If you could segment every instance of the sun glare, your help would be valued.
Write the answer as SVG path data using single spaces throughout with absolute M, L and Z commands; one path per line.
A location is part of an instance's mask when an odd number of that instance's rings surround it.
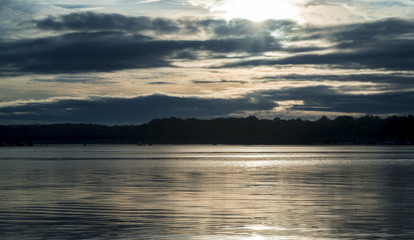
M 292 19 L 296 17 L 296 10 L 294 6 L 290 1 L 286 0 L 228 0 L 222 2 L 211 10 L 216 11 L 223 12 L 226 17 L 230 19 L 237 18 L 241 18 L 248 19 L 254 21 L 262 21 L 268 19 Z

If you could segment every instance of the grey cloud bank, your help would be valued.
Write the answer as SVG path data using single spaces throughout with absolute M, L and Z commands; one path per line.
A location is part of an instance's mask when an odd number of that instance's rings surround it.
M 79 123 L 88 122 L 107 124 L 114 124 L 121 123 L 130 124 L 146 122 L 154 118 L 163 118 L 172 116 L 181 117 L 188 117 L 209 118 L 217 116 L 225 116 L 229 114 L 234 113 L 258 109 L 263 110 L 272 108 L 277 105 L 270 101 L 263 100 L 256 102 L 252 102 L 249 98 L 229 99 L 184 98 L 161 95 L 153 95 L 151 96 L 132 98 L 97 98 L 89 100 L 63 100 L 47 103 L 28 103 L 23 105 L 6 107 L 0 108 L 0 121 L 8 121 L 23 122 L 27 121 L 46 122 L 75 122 Z
M 346 68 L 385 68 L 401 70 L 412 70 L 414 66 L 413 54 L 414 48 L 412 32 L 414 21 L 398 19 L 389 19 L 366 23 L 343 25 L 327 28 L 299 26 L 291 21 L 282 21 L 270 20 L 259 24 L 246 20 L 236 20 L 228 22 L 217 19 L 180 19 L 176 20 L 159 18 L 139 17 L 130 17 L 118 14 L 103 14 L 84 12 L 43 19 L 35 22 L 36 26 L 44 30 L 63 31 L 63 34 L 54 37 L 30 39 L 6 42 L 0 42 L 0 67 L 3 75 L 11 75 L 35 73 L 61 73 L 102 72 L 138 68 L 174 66 L 170 58 L 183 58 L 198 59 L 200 50 L 212 53 L 239 53 L 260 54 L 272 51 L 288 52 L 295 55 L 274 59 L 243 60 L 221 66 L 228 68 L 246 66 L 280 65 L 297 64 L 302 65 L 307 64 L 324 65 L 331 64 Z M 290 43 L 305 40 L 320 40 L 332 42 L 333 47 L 302 46 L 298 47 L 284 46 L 283 41 L 288 39 Z M 212 34 L 209 39 L 197 40 L 178 40 L 176 36 L 196 36 L 201 32 Z M 165 34 L 175 34 L 167 39 L 154 39 L 154 36 L 160 36 Z M 282 32 L 281 37 L 271 36 L 272 31 Z M 318 50 L 329 50 L 329 53 L 313 53 Z M 145 35 L 150 30 L 153 34 Z M 69 34 L 62 30 L 70 30 Z
M 138 17 L 134 17 L 117 14 L 108 14 L 89 12 L 85 12 L 45 18 L 33 22 L 39 29 L 57 31 L 100 31 L 119 30 L 131 32 L 143 32 L 161 34 L 195 34 L 203 32 L 219 36 L 245 36 L 269 34 L 275 30 L 284 31 L 288 31 L 296 27 L 296 23 L 290 20 L 269 20 L 259 23 L 254 22 L 244 19 L 236 19 L 228 21 L 222 19 L 204 18 L 199 18 L 191 17 L 175 19 L 163 18 L 154 18 L 142 16 Z
M 383 114 L 414 114 L 414 87 L 414 20 L 393 18 L 325 26 L 297 23 L 292 20 L 271 20 L 255 22 L 244 19 L 227 20 L 216 18 L 166 18 L 91 12 L 75 12 L 68 14 L 51 16 L 26 22 L 27 26 L 35 26 L 37 31 L 48 35 L 4 40 L 0 40 L 0 82 L 10 82 L 12 78 L 26 77 L 39 84 L 57 83 L 69 85 L 78 83 L 93 84 L 112 80 L 94 75 L 134 70 L 152 70 L 155 74 L 159 68 L 181 69 L 183 73 L 187 72 L 182 62 L 197 64 L 203 61 L 209 61 L 210 65 L 199 66 L 196 80 L 189 80 L 190 87 L 205 88 L 204 92 L 215 92 L 220 85 L 232 84 L 242 88 L 249 85 L 254 78 L 264 84 L 290 81 L 298 84 L 275 89 L 254 89 L 241 91 L 238 97 L 229 98 L 193 97 L 168 92 L 170 87 L 179 88 L 179 81 L 170 78 L 153 80 L 149 77 L 141 80 L 146 86 L 159 87 L 164 94 L 147 93 L 133 98 L 91 97 L 86 100 L 58 100 L 51 102 L 33 101 L 14 106 L 0 105 L 0 123 L 25 122 L 90 122 L 108 124 L 126 123 L 130 124 L 146 122 L 154 118 L 171 117 L 191 117 L 206 118 L 221 117 L 266 111 L 277 115 L 278 101 L 298 101 L 304 103 L 291 105 L 287 111 L 332 113 Z M 236 72 L 243 68 L 250 78 L 242 79 L 229 78 L 225 76 L 212 79 L 197 77 L 210 69 Z M 278 72 L 289 67 L 301 68 L 297 73 L 278 76 Z M 271 68 L 264 77 L 256 77 L 254 70 L 261 67 Z M 306 72 L 309 65 L 313 69 L 338 72 L 326 74 Z M 363 92 L 358 83 L 371 83 L 372 87 Z M 313 82 L 313 86 L 302 86 L 300 82 Z M 217 88 L 208 89 L 211 84 Z M 232 90 L 226 85 L 224 90 Z M 345 74 L 340 71 L 353 71 Z
M 297 104 L 291 107 L 290 111 L 319 111 L 337 113 L 357 113 L 363 115 L 367 113 L 374 114 L 387 114 L 391 113 L 410 114 L 414 113 L 414 107 L 410 103 L 414 102 L 414 94 L 410 92 L 399 92 L 365 95 L 346 94 L 330 87 L 320 85 L 313 87 L 290 88 L 278 90 L 266 90 L 253 92 L 236 99 L 222 99 L 179 97 L 160 95 L 155 95 L 133 98 L 96 98 L 88 100 L 59 100 L 47 103 L 29 103 L 0 108 L 0 122 L 38 122 L 43 123 L 48 122 L 65 123 L 63 122 L 114 124 L 134 124 L 147 122 L 155 118 L 180 117 L 184 118 L 191 117 L 206 119 L 242 114 L 247 114 L 252 111 L 271 111 L 278 106 L 277 101 L 301 100 L 303 104 Z

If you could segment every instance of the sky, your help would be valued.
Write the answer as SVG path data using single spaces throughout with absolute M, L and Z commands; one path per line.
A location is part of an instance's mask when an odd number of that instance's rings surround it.
M 342 115 L 359 116 L 370 114 L 381 116 L 414 114 L 414 0 L 336 0 L 98 0 L 0 0 L 0 124 L 79 123 L 92 123 L 113 125 L 146 123 L 152 119 L 173 117 L 209 119 L 221 117 L 245 117 L 253 115 L 263 119 L 284 118 L 316 119 L 322 116 L 334 117 Z

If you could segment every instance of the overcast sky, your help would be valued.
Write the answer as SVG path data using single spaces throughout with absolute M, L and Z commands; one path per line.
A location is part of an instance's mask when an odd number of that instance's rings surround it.
M 357 0 L 169 0 L 0 0 L 0 124 L 61 123 L 140 124 L 155 118 L 176 117 L 193 117 L 207 119 L 218 117 L 242 117 L 252 115 L 262 118 L 301 118 L 314 119 L 324 115 L 328 116 L 373 114 L 382 116 L 414 114 L 414 0 L 381 1 Z

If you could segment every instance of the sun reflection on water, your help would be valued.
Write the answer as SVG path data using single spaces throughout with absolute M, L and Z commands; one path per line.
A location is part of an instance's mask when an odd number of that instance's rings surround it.
M 238 146 L 156 146 L 147 147 L 103 146 L 75 148 L 77 147 L 42 147 L 14 150 L 2 149 L 0 160 L 0 210 L 3 214 L 0 220 L 0 239 L 127 239 L 188 239 L 211 240 L 282 239 L 286 240 L 335 239 L 360 239 L 369 237 L 373 239 L 411 239 L 413 231 L 414 195 L 414 152 L 414 148 L 390 148 L 382 146 L 356 147 Z

